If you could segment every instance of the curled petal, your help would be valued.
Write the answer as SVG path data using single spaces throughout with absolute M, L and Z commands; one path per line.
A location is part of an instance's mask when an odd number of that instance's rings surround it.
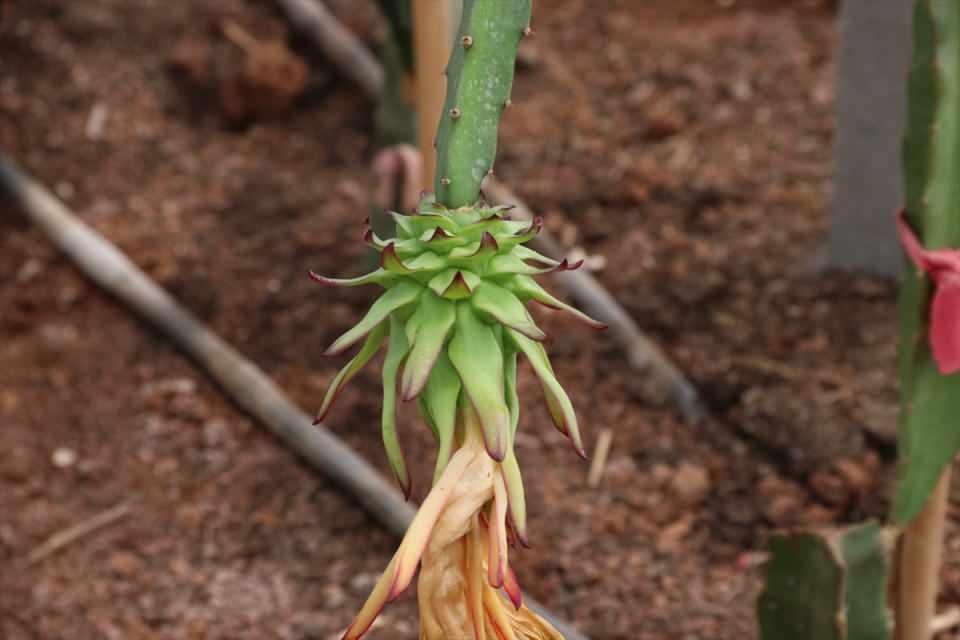
M 426 232 L 430 235 L 424 241 L 429 242 L 448 240 L 456 237 L 445 230 L 441 226 L 437 226 L 432 233 Z
M 337 375 L 331 384 L 324 399 L 320 409 L 314 421 L 315 426 L 323 420 L 344 387 L 369 361 L 379 349 L 386 335 L 387 323 L 383 322 L 370 333 L 360 351 Z
M 407 469 L 400 442 L 397 435 L 396 414 L 396 383 L 399 369 L 409 350 L 409 344 L 402 324 L 394 317 L 390 317 L 390 335 L 387 353 L 382 371 L 383 389 L 383 401 L 381 425 L 384 445 L 388 460 L 406 498 L 409 499 L 412 489 L 412 481 Z
M 511 283 L 512 290 L 523 299 L 531 299 L 545 306 L 568 313 L 575 319 L 592 328 L 600 330 L 606 329 L 607 325 L 590 317 L 574 307 L 561 301 L 543 288 L 534 280 L 527 276 L 516 276 Z
M 511 435 L 515 437 L 519 422 L 520 403 L 517 388 L 517 352 L 507 340 L 504 344 L 504 369 L 505 391 L 505 399 L 510 413 Z
M 508 565 L 503 587 L 515 608 L 518 610 L 522 607 L 522 592 L 515 573 L 512 567 Z
M 513 251 L 514 255 L 525 261 L 528 261 L 548 266 L 557 266 L 561 263 L 554 259 L 544 255 L 525 246 L 518 246 Z
M 488 634 L 491 640 L 517 640 L 511 621 L 502 605 L 500 596 L 493 589 L 485 589 L 483 596 L 487 624 L 492 628 L 493 634 Z
M 471 296 L 472 290 L 462 271 L 456 271 L 453 275 L 450 283 L 443 291 L 441 296 L 449 300 L 462 300 Z
M 431 291 L 425 291 L 421 300 L 422 320 L 415 337 L 413 347 L 403 373 L 402 392 L 404 400 L 411 400 L 419 394 L 427 383 L 431 371 L 454 324 L 456 315 L 454 302 L 435 296 Z
M 381 269 L 375 271 L 355 278 L 343 279 L 339 279 L 326 277 L 311 271 L 309 273 L 310 278 L 315 281 L 328 286 L 347 287 L 359 286 L 369 284 L 384 284 L 393 280 L 394 276 L 385 270 Z
M 398 551 L 394 556 L 387 568 L 378 581 L 363 607 L 342 636 L 342 640 L 356 640 L 362 637 L 369 629 L 389 600 L 389 596 L 393 589 L 395 580 Z
M 929 339 L 932 353 L 941 374 L 948 375 L 960 371 L 960 251 L 953 249 L 926 250 L 907 223 L 905 213 L 902 209 L 897 216 L 898 231 L 902 245 L 916 266 L 929 275 L 934 284 L 930 314 Z
M 525 495 L 520 468 L 514 451 L 510 450 L 501 465 L 501 469 L 507 493 L 510 522 L 517 537 L 521 544 L 526 547 L 530 547 L 527 531 L 527 519 L 525 499 Z
M 481 238 L 479 245 L 474 254 L 469 257 L 479 259 L 496 255 L 500 250 L 500 246 L 494 236 L 488 232 L 484 232 Z
M 905 212 L 902 208 L 897 215 L 897 224 L 900 241 L 908 255 L 917 267 L 928 273 L 935 281 L 941 272 L 960 271 L 960 251 L 951 249 L 942 249 L 928 250 L 923 247 L 907 221 Z
M 459 272 L 455 269 L 447 269 L 434 276 L 428 281 L 427 286 L 434 293 L 439 296 L 444 297 L 444 293 L 446 292 Z
M 581 437 L 575 412 L 567 394 L 557 380 L 553 371 L 552 366 L 542 344 L 533 341 L 512 329 L 507 329 L 508 334 L 516 346 L 524 353 L 542 384 L 547 403 L 553 417 L 559 429 L 567 434 L 571 441 L 577 454 L 583 459 L 587 458 Z
M 415 257 L 409 260 L 405 263 L 405 267 L 412 272 L 425 271 L 437 271 L 446 267 L 447 262 L 437 254 L 428 251 L 421 253 Z
M 426 407 L 429 417 L 436 431 L 439 444 L 434 479 L 435 484 L 449 461 L 454 441 L 457 407 L 462 386 L 460 379 L 446 354 L 442 351 L 434 367 L 424 390 L 420 397 Z
M 493 511 L 491 515 L 488 539 L 489 548 L 488 559 L 488 583 L 495 588 L 499 588 L 503 586 L 508 564 L 508 551 L 506 521 L 508 500 L 506 487 L 501 473 L 494 473 L 494 496 Z
M 396 576 L 388 600 L 392 600 L 409 586 L 434 527 L 456 486 L 473 459 L 473 452 L 462 450 L 455 454 L 419 509 L 405 536 L 397 553 Z
M 543 225 L 543 219 L 538 216 L 531 220 L 527 228 L 519 231 L 514 235 L 501 239 L 501 248 L 506 249 L 512 249 L 518 245 L 521 245 L 531 240 L 541 232 Z
M 381 269 L 385 270 L 391 273 L 400 274 L 408 274 L 413 271 L 404 264 L 398 256 L 395 243 L 389 242 L 383 249 L 381 253 Z
M 408 587 L 434 527 L 452 493 L 474 456 L 469 451 L 460 451 L 453 458 L 445 471 L 419 509 L 405 536 L 403 541 L 360 612 L 345 632 L 342 640 L 357 640 L 368 630 L 385 605 L 394 599 Z
M 941 374 L 948 375 L 960 371 L 960 273 L 951 273 L 941 276 L 933 296 L 931 311 L 931 327 L 930 336 L 932 352 Z
M 516 248 L 513 253 L 497 255 L 491 259 L 488 265 L 487 270 L 488 275 L 496 276 L 505 275 L 539 275 L 567 269 L 566 262 L 556 262 L 554 265 L 541 268 L 531 266 L 515 254 Z
M 423 289 L 418 284 L 407 281 L 401 281 L 392 288 L 387 290 L 371 307 L 366 315 L 359 323 L 339 337 L 326 351 L 324 355 L 336 355 L 347 349 L 365 336 L 394 312 L 416 302 Z
M 392 211 L 388 211 L 389 215 L 392 217 L 396 224 L 397 234 L 397 238 L 409 238 L 416 235 L 415 227 L 410 217 L 398 212 Z
M 503 325 L 510 327 L 534 340 L 541 341 L 546 340 L 546 335 L 539 329 L 523 304 L 513 293 L 491 282 L 483 282 L 475 291 L 471 301 L 475 309 L 490 316 Z
M 478 318 L 468 302 L 459 302 L 457 306 L 457 317 L 454 336 L 448 346 L 448 354 L 461 379 L 466 393 L 479 417 L 488 454 L 496 461 L 502 461 L 510 446 L 510 415 L 505 399 L 503 352 L 493 328 Z
M 369 217 L 364 222 L 362 229 L 362 238 L 365 243 L 379 252 L 387 245 L 387 242 L 378 237 L 370 224 Z

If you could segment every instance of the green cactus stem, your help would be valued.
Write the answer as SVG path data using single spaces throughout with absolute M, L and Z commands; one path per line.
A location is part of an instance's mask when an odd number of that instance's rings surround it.
M 894 535 L 873 522 L 842 530 L 783 533 L 774 536 L 770 544 L 772 556 L 767 568 L 765 589 L 758 601 L 757 609 L 762 640 L 888 640 L 891 636 L 892 622 L 885 603 L 889 571 L 888 550 Z
M 436 144 L 437 152 L 436 192 L 438 202 L 452 208 L 474 205 L 479 200 L 481 183 L 492 169 L 496 153 L 499 122 L 502 112 L 509 105 L 518 45 L 523 36 L 530 33 L 531 0 L 465 0 L 458 34 L 447 71 L 447 95 L 439 126 Z
M 926 250 L 960 248 L 960 4 L 953 0 L 917 0 L 914 18 L 914 52 L 909 81 L 909 117 L 904 149 L 906 220 Z M 893 508 L 893 519 L 899 525 L 905 525 L 919 513 L 947 464 L 960 448 L 960 374 L 942 375 L 931 352 L 929 331 L 933 285 L 930 275 L 909 260 L 906 265 L 899 306 L 901 329 L 899 368 L 902 407 L 899 424 L 900 476 Z

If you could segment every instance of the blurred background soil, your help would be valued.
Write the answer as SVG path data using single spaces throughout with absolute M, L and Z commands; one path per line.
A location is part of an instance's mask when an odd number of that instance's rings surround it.
M 608 339 L 538 309 L 558 372 L 581 416 L 591 449 L 601 429 L 613 430 L 613 448 L 599 488 L 586 487 L 587 468 L 552 427 L 529 369 L 520 374 L 526 404 L 517 446 L 526 474 L 533 549 L 513 554 L 524 589 L 598 640 L 737 639 L 754 638 L 753 608 L 762 570 L 754 560 L 775 528 L 884 516 L 893 464 L 890 440 L 896 412 L 894 284 L 862 275 L 814 272 L 827 223 L 836 47 L 835 2 L 739 0 L 557 0 L 535 7 L 536 37 L 525 44 L 511 109 L 504 122 L 497 174 L 538 210 L 567 248 L 585 251 L 597 276 L 697 383 L 715 416 L 698 426 L 644 400 L 644 385 Z M 336 639 L 361 604 L 397 543 L 355 504 L 250 421 L 165 340 L 91 285 L 8 204 L 0 201 L 0 563 L 0 636 L 7 639 Z M 314 411 L 342 361 L 320 357 L 324 347 L 358 318 L 376 291 L 324 289 L 307 280 L 307 270 L 346 276 L 364 268 L 360 226 L 367 214 L 373 106 L 294 33 L 268 0 L 15 1 L 0 4 L 0 146 L 220 334 L 263 368 L 307 411 Z M 370 366 L 346 391 L 325 424 L 382 469 L 378 369 Z M 38 562 L 26 557 L 50 535 L 124 502 L 130 515 Z M 421 499 L 434 464 L 429 434 L 408 409 L 401 426 Z M 416 601 L 410 593 L 386 610 L 371 638 L 416 638 Z M 295 54 L 259 71 L 244 64 L 244 39 L 223 35 L 227 22 L 261 43 L 287 42 Z M 368 2 L 342 0 L 329 3 L 367 42 L 375 43 L 381 28 Z M 959 555 L 947 553 L 945 600 L 960 599 Z M 952 524 L 947 549 L 960 546 Z

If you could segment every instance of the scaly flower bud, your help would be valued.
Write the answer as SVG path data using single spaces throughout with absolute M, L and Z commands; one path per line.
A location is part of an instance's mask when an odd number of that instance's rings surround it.
M 506 208 L 481 205 L 450 210 L 426 195 L 413 215 L 393 214 L 397 227 L 397 238 L 385 243 L 366 225 L 362 237 L 380 253 L 380 268 L 364 276 L 340 281 L 310 273 L 320 283 L 339 286 L 377 284 L 386 289 L 360 322 L 336 340 L 326 353 L 336 355 L 363 341 L 359 351 L 336 376 L 323 401 L 316 421 L 323 420 L 343 386 L 387 343 L 383 372 L 382 436 L 390 465 L 407 497 L 413 488 L 396 431 L 397 393 L 405 400 L 414 400 L 439 443 L 434 486 L 389 568 L 346 637 L 359 637 L 383 605 L 407 587 L 422 556 L 425 564 L 420 594 L 425 638 L 470 637 L 452 632 L 452 618 L 469 611 L 476 629 L 514 624 L 531 631 L 501 637 L 552 638 L 546 625 L 530 612 L 504 612 L 496 589 L 504 588 L 519 608 L 519 588 L 506 560 L 509 535 L 527 545 L 525 496 L 513 445 L 520 409 L 516 386 L 517 356 L 523 353 L 540 381 L 549 412 L 558 430 L 570 439 L 577 454 L 586 458 L 573 405 L 555 375 L 542 343 L 546 337 L 525 306 L 531 300 L 565 312 L 596 329 L 604 326 L 546 292 L 531 276 L 581 266 L 548 258 L 523 245 L 539 232 L 543 221 L 513 221 Z M 450 596 L 455 581 L 447 583 L 443 566 L 465 572 L 457 597 Z M 487 546 L 484 588 L 478 586 L 481 562 L 470 560 L 481 546 Z M 428 616 L 438 602 L 447 602 L 443 612 Z M 448 635 L 436 635 L 430 627 L 443 628 Z M 455 614 L 450 598 L 463 605 Z

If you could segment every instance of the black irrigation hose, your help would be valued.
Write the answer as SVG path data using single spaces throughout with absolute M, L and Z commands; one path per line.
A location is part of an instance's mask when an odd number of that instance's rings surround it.
M 302 411 L 256 366 L 204 325 L 154 282 L 114 245 L 71 213 L 51 192 L 22 172 L 9 160 L 0 155 L 0 193 L 6 193 L 31 221 L 43 230 L 54 244 L 71 259 L 84 274 L 165 335 L 208 373 L 236 403 L 294 451 L 361 503 L 372 516 L 394 534 L 403 536 L 416 510 L 404 501 L 398 490 L 388 482 L 367 462 L 322 425 L 311 426 L 312 419 Z M 527 605 L 549 620 L 567 640 L 589 640 L 561 621 L 527 597 Z

